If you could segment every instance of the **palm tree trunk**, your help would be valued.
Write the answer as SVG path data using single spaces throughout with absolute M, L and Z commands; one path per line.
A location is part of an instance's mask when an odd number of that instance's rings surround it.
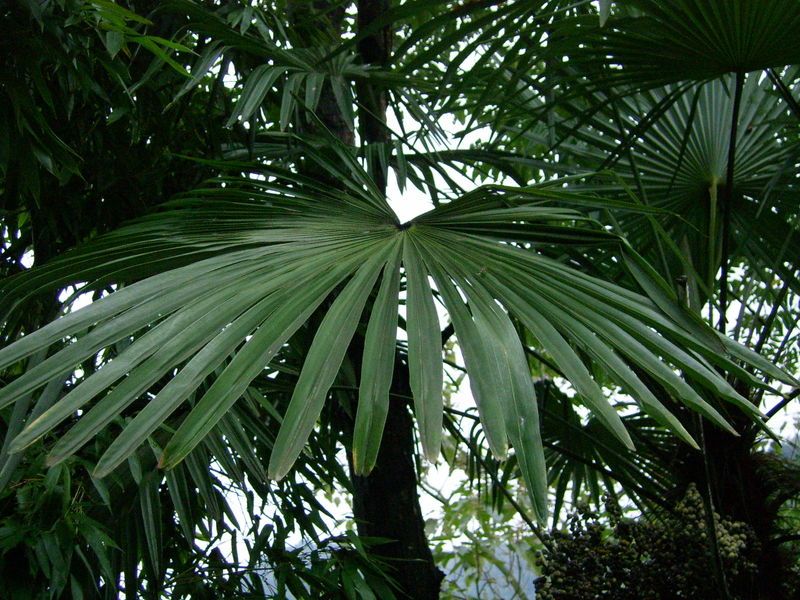
M 410 397 L 410 390 L 407 365 L 396 361 L 390 405 L 380 450 L 373 471 L 366 477 L 355 475 L 350 452 L 348 458 L 353 489 L 353 511 L 360 537 L 381 538 L 392 541 L 372 546 L 372 554 L 387 561 L 391 568 L 390 574 L 399 586 L 402 597 L 424 600 L 438 599 L 443 574 L 435 565 L 424 531 L 424 521 L 419 503 L 417 475 L 415 465 L 415 448 L 412 419 L 406 398 Z M 346 436 L 352 438 L 352 419 Z
M 366 538 L 382 538 L 386 542 L 370 545 L 372 555 L 386 561 L 390 570 L 389 574 L 397 584 L 400 597 L 418 600 L 434 600 L 438 598 L 443 574 L 435 565 L 424 531 L 424 521 L 419 501 L 413 421 L 408 400 L 411 396 L 408 366 L 398 358 L 395 363 L 390 405 L 381 445 L 374 470 L 367 476 L 355 475 L 352 462 L 351 447 L 354 425 L 353 415 L 344 410 L 334 410 L 335 426 L 341 429 L 347 450 L 353 500 L 353 512 L 359 535 Z M 359 133 L 360 141 L 365 144 L 386 143 L 389 139 L 386 123 L 386 93 L 363 82 L 357 86 Z M 345 144 L 352 145 L 355 137 L 342 116 L 331 87 L 327 84 L 322 91 L 316 115 L 327 131 Z M 391 49 L 391 29 L 386 27 L 362 38 L 357 45 L 363 64 L 387 65 Z M 312 0 L 311 5 L 316 13 L 324 15 L 333 34 L 340 34 L 345 5 L 335 0 Z M 389 0 L 358 0 L 358 27 L 362 32 L 389 9 Z M 356 335 L 350 347 L 351 363 L 357 373 L 364 340 Z M 379 164 L 372 165 L 377 187 L 386 194 L 386 178 Z M 302 0 L 295 0 L 294 9 L 303 9 L 307 23 L 309 3 Z M 312 133 L 317 127 L 310 122 L 307 126 Z M 331 186 L 340 184 L 331 180 Z M 353 407 L 358 398 L 352 398 Z
M 353 487 L 353 510 L 360 536 L 385 538 L 394 541 L 374 547 L 374 553 L 390 561 L 393 568 L 392 574 L 406 597 L 422 600 L 438 598 L 443 574 L 436 567 L 424 532 L 424 521 L 419 503 L 412 419 L 407 400 L 411 395 L 407 365 L 398 360 L 395 364 L 391 401 L 380 450 L 374 470 L 366 477 L 356 476 L 353 471 L 352 461 L 348 460 Z M 357 88 L 359 111 L 360 138 L 364 144 L 381 144 L 390 140 L 385 123 L 387 100 L 384 92 L 362 81 Z M 384 27 L 362 38 L 357 45 L 363 63 L 385 66 L 389 62 L 392 34 L 390 28 Z M 389 0 L 358 0 L 358 27 L 363 32 L 389 9 Z M 386 178 L 379 164 L 371 165 L 379 189 L 386 194 Z

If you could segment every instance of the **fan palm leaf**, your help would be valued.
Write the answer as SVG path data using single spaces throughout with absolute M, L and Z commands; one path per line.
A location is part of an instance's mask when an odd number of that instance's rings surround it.
M 544 104 L 533 94 L 520 103 L 515 126 L 507 131 L 524 154 L 544 154 L 532 165 L 544 172 L 604 173 L 571 182 L 572 189 L 594 192 L 602 188 L 604 196 L 622 199 L 634 194 L 645 204 L 662 212 L 621 212 L 612 205 L 616 225 L 626 238 L 670 280 L 685 272 L 694 277 L 701 300 L 710 297 L 721 260 L 722 199 L 726 188 L 733 99 L 733 77 L 687 87 L 670 86 L 618 97 L 597 91 L 580 100 L 563 100 L 557 110 L 565 116 L 551 128 L 539 127 L 526 116 Z M 744 77 L 735 148 L 735 167 L 733 180 L 729 259 L 758 267 L 752 275 L 761 279 L 763 267 L 776 272 L 796 290 L 799 283 L 787 249 L 798 241 L 794 218 L 797 213 L 797 186 L 793 177 L 800 150 L 793 133 L 794 120 L 769 81 L 753 74 Z M 616 180 L 605 176 L 605 169 L 613 169 Z M 553 153 L 540 152 L 550 144 Z M 517 164 L 525 164 L 522 155 Z
M 675 373 L 677 366 L 699 387 L 709 389 L 752 415 L 758 414 L 710 365 L 736 366 L 722 354 L 717 334 L 703 330 L 701 324 L 661 310 L 663 302 L 580 273 L 536 251 L 536 244 L 555 246 L 565 238 L 592 246 L 600 233 L 607 245 L 610 239 L 579 211 L 550 206 L 553 198 L 570 196 L 544 187 L 508 191 L 485 187 L 402 225 L 351 159 L 346 173 L 339 162 L 328 159 L 323 168 L 363 183 L 345 191 L 325 189 L 291 173 L 266 169 L 266 181 L 224 181 L 173 201 L 162 211 L 130 225 L 50 265 L 4 282 L 3 307 L 7 320 L 28 296 L 49 287 L 87 280 L 88 289 L 113 282 L 121 287 L 103 299 L 61 318 L 0 350 L 0 365 L 7 366 L 62 341 L 62 348 L 2 389 L 0 400 L 6 406 L 48 383 L 54 365 L 77 365 L 119 341 L 134 339 L 126 349 L 28 424 L 11 446 L 18 452 L 81 410 L 77 423 L 58 440 L 50 455 L 51 464 L 64 460 L 144 395 L 148 400 L 99 459 L 94 475 L 106 475 L 128 457 L 194 394 L 199 398 L 165 448 L 160 463 L 172 468 L 206 437 L 313 313 L 328 304 L 302 369 L 272 452 L 268 474 L 283 477 L 304 448 L 364 311 L 392 319 L 402 262 L 407 292 L 408 358 L 422 445 L 430 459 L 437 457 L 441 433 L 442 356 L 432 280 L 468 350 L 473 371 L 492 374 L 495 398 L 477 394 L 488 436 L 501 457 L 508 438 L 514 448 L 541 517 L 546 511 L 546 476 L 534 394 L 521 345 L 510 318 L 519 319 L 572 382 L 581 400 L 624 447 L 633 443 L 614 407 L 607 401 L 575 347 L 588 349 L 658 419 L 692 444 L 691 437 L 624 364 L 629 361 L 671 387 L 678 401 L 691 406 L 722 427 L 730 429 L 724 417 Z M 389 380 L 387 362 L 394 352 L 393 326 L 376 323 L 367 339 L 375 356 L 362 358 L 362 413 L 356 417 L 362 428 L 354 450 L 361 472 L 369 472 L 381 434 Z M 167 384 L 153 388 L 166 375 Z

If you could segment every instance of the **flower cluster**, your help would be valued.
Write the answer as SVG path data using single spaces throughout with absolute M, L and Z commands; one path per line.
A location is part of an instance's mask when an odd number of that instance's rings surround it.
M 581 505 L 568 520 L 566 531 L 553 531 L 548 538 L 548 549 L 537 556 L 542 575 L 537 584 L 537 598 L 544 600 L 581 600 L 590 599 L 629 600 L 660 600 L 686 598 L 716 598 L 720 593 L 720 569 L 724 577 L 731 598 L 738 598 L 737 591 L 748 587 L 741 584 L 754 576 L 756 569 L 754 558 L 758 553 L 758 544 L 752 531 L 746 524 L 722 518 L 716 513 L 710 518 L 699 492 L 691 485 L 673 513 L 659 520 L 644 517 L 637 520 L 623 518 L 618 502 L 605 497 L 606 512 L 602 515 Z M 717 550 L 708 529 L 713 521 Z

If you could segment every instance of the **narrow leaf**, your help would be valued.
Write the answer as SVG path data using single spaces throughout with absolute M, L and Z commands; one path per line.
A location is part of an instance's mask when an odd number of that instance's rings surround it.
M 432 293 L 428 280 L 428 274 L 416 248 L 412 229 L 404 231 L 403 260 L 407 282 L 407 314 L 409 373 L 416 415 L 420 430 L 420 437 L 425 457 L 432 462 L 438 458 L 441 443 L 443 410 L 443 372 L 440 328 Z
M 364 346 L 358 402 L 353 438 L 353 460 L 355 473 L 362 476 L 370 473 L 376 462 L 390 401 L 389 394 L 393 375 L 398 318 L 400 271 L 400 247 L 385 265 L 381 285 L 368 324 Z
M 385 249 L 371 257 L 356 273 L 336 299 L 320 325 L 307 356 L 274 445 L 267 472 L 272 479 L 279 479 L 286 475 L 302 450 L 318 418 L 329 390 L 338 372 L 347 349 L 357 326 L 367 300 L 379 273 L 387 253 Z

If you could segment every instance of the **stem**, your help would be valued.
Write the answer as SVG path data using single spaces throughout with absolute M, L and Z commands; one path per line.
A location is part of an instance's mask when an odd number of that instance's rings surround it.
M 718 325 L 718 330 L 724 333 L 727 327 L 728 280 L 730 243 L 730 234 L 732 210 L 734 177 L 734 166 L 739 115 L 745 75 L 741 72 L 737 72 L 735 76 L 735 86 L 728 154 L 726 183 L 723 195 L 722 210 L 722 240 L 721 263 L 722 271 L 720 285 L 720 317 Z
M 800 103 L 794 98 L 790 89 L 788 88 L 774 68 L 767 69 L 768 76 L 787 104 L 796 118 L 800 119 Z
M 758 340 L 753 351 L 760 354 L 762 351 L 765 344 L 768 340 L 775 320 L 788 292 L 789 286 L 789 282 L 787 279 L 779 292 L 777 297 L 775 300 L 770 313 L 765 322 Z
M 717 256 L 717 218 L 718 196 L 718 181 L 715 176 L 709 188 L 709 215 L 708 236 L 707 255 L 708 273 L 706 274 L 707 286 L 710 292 L 714 289 L 714 282 L 718 263 Z M 713 325 L 713 296 L 709 295 L 709 323 Z
M 708 535 L 712 546 L 713 564 L 716 576 L 721 587 L 722 597 L 726 600 L 730 598 L 729 591 L 721 557 L 716 530 L 716 523 L 714 517 L 715 509 L 711 485 L 711 474 L 704 430 L 704 424 L 701 416 L 697 415 L 698 428 L 702 453 L 706 487 L 706 500 L 705 505 L 706 511 L 706 526 L 708 529 Z
M 781 410 L 786 407 L 789 403 L 800 395 L 800 388 L 796 388 L 775 406 L 766 413 L 766 422 L 770 419 Z
M 537 538 L 548 550 L 552 550 L 552 547 L 543 531 L 533 520 L 527 513 L 527 512 L 516 500 L 513 495 L 497 477 L 490 465 L 486 461 L 478 449 L 469 441 L 452 421 L 446 421 L 445 425 L 450 431 L 454 435 L 463 443 L 467 446 L 488 475 L 517 513 L 530 529 Z M 460 411 L 455 414 L 467 415 Z

